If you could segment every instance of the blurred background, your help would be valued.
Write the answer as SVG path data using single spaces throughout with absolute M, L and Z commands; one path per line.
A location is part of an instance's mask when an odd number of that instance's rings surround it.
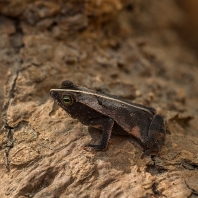
M 184 0 L 180 0 L 182 1 L 177 1 L 178 4 L 182 10 L 184 14 L 185 15 L 184 20 L 180 29 L 181 34 L 186 42 L 190 45 L 191 45 L 191 47 L 195 48 L 197 54 L 198 46 L 198 23 L 197 19 L 198 17 L 197 15 L 198 3 L 197 1 L 189 0 L 190 1 Z

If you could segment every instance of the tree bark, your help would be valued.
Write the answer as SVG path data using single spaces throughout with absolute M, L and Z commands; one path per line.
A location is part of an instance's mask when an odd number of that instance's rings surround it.
M 198 197 L 198 109 L 197 105 L 198 91 L 198 74 L 197 59 L 193 49 L 185 45 L 180 34 L 176 29 L 181 28 L 186 16 L 179 6 L 172 0 L 154 1 L 117 0 L 85 1 L 66 1 L 62 0 L 36 1 L 11 0 L 0 3 L 0 94 L 1 112 L 0 157 L 0 197 L 39 197 L 128 197 Z M 82 149 L 86 143 L 99 141 L 101 136 L 100 132 L 83 125 L 70 117 L 59 107 L 55 105 L 49 94 L 50 88 L 58 88 L 63 80 L 71 80 L 76 84 L 119 96 L 134 102 L 154 107 L 165 118 L 167 127 L 166 141 L 158 155 L 147 156 L 141 159 L 143 148 L 131 137 L 112 135 L 111 144 L 106 152 L 91 153 Z

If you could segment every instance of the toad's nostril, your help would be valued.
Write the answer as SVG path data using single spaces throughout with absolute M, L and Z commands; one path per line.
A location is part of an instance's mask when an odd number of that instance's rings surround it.
M 50 90 L 50 95 L 52 98 L 56 97 L 57 94 L 58 93 L 52 90 Z

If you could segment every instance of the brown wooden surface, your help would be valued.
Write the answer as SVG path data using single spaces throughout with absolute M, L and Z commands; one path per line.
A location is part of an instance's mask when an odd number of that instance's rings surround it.
M 198 77 L 197 59 L 194 51 L 185 45 L 175 27 L 180 27 L 186 15 L 172 0 L 154 1 L 117 0 L 99 1 L 33 1 L 13 0 L 0 3 L 0 106 L 1 110 L 0 157 L 0 197 L 33 197 L 37 198 L 44 197 L 101 197 L 188 197 L 193 198 L 198 196 Z M 59 87 L 62 81 L 67 79 L 83 86 L 117 95 L 153 107 L 165 117 L 168 126 L 166 142 L 158 156 L 146 157 L 141 160 L 142 148 L 131 138 L 113 135 L 109 149 L 105 152 L 90 153 L 82 149 L 83 145 L 91 141 L 99 141 L 101 136 L 100 132 L 89 128 L 70 118 L 64 111 L 54 104 L 49 95 L 49 89 Z

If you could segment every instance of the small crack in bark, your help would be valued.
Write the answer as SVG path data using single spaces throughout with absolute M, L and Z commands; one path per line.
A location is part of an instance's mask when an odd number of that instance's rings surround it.
M 3 117 L 4 127 L 5 131 L 7 131 L 7 139 L 5 147 L 6 148 L 5 153 L 5 166 L 8 172 L 10 172 L 9 161 L 9 153 L 11 149 L 12 149 L 14 145 L 13 144 L 13 135 L 12 131 L 13 127 L 9 126 L 7 119 L 7 112 L 10 102 L 11 98 L 15 97 L 14 96 L 14 91 L 16 83 L 16 82 L 18 75 L 18 69 L 15 74 L 15 79 L 14 77 L 12 85 L 9 91 L 8 98 L 8 99 L 3 108 L 2 119 Z
M 10 168 L 9 163 L 10 165 L 9 157 L 9 153 L 10 151 L 13 147 L 14 146 L 13 141 L 13 136 L 12 129 L 14 129 L 6 124 L 4 127 L 5 127 L 5 128 L 8 132 L 7 139 L 7 143 L 5 147 L 5 166 L 8 172 L 10 172 Z
M 194 194 L 198 196 L 198 192 L 196 191 L 187 184 L 186 180 L 184 180 L 187 187 L 189 189 L 192 191 L 190 195 L 189 194 L 188 198 L 192 198 L 190 197 Z
M 152 185 L 152 191 L 154 195 L 159 196 L 160 194 L 158 190 L 157 189 L 157 183 L 155 181 Z
M 153 163 L 154 164 L 148 164 L 146 165 L 147 169 L 146 167 L 146 172 L 148 172 L 152 175 L 156 175 L 164 173 L 168 171 L 168 169 L 163 167 L 164 166 L 158 165 L 156 163 L 155 157 L 152 157 L 151 155 L 151 159 Z
M 4 104 L 2 110 L 2 119 L 4 124 L 3 128 L 7 134 L 7 138 L 5 146 L 4 145 L 5 151 L 5 166 L 8 172 L 10 172 L 10 170 L 9 163 L 10 165 L 9 157 L 9 153 L 11 149 L 12 149 L 14 145 L 13 140 L 13 127 L 9 126 L 7 117 L 7 113 L 10 103 L 11 99 L 14 98 L 14 95 L 16 83 L 20 69 L 22 61 L 20 58 L 19 54 L 21 46 L 18 51 L 18 55 L 17 53 L 16 55 L 18 62 L 18 64 L 14 65 L 13 66 L 10 70 L 11 74 L 8 76 L 6 84 L 7 89 L 6 90 L 4 95 L 6 99 L 5 98 Z M 15 25 L 16 26 L 17 26 L 16 22 Z M 16 28 L 17 30 L 17 27 Z M 16 33 L 17 35 L 17 32 Z M 13 48 L 14 50 L 14 47 Z
M 185 169 L 192 170 L 198 169 L 198 164 L 195 163 L 189 160 L 183 160 L 182 165 Z

